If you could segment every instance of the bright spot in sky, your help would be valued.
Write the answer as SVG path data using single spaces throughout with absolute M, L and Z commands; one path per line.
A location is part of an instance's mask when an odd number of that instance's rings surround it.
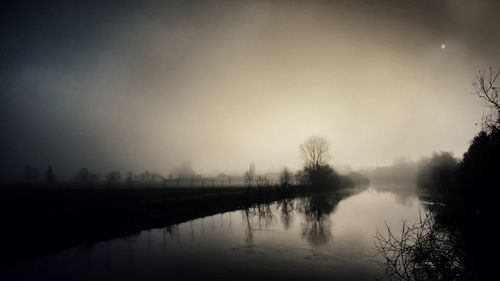
M 446 48 L 446 44 L 441 44 L 440 48 L 441 46 L 441 49 L 445 49 Z

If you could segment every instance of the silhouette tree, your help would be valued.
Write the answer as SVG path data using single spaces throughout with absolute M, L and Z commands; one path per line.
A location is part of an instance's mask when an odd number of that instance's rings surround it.
M 417 186 L 425 188 L 429 191 L 439 194 L 447 196 L 449 192 L 451 192 L 450 188 L 456 184 L 457 173 L 459 164 L 457 159 L 449 152 L 442 152 L 438 153 L 434 153 L 430 159 L 425 159 L 420 162 L 420 164 L 417 176 Z
M 300 155 L 304 163 L 306 169 L 314 170 L 319 169 L 320 166 L 328 165 L 329 155 L 329 146 L 330 146 L 329 142 L 325 137 L 315 136 L 310 136 L 300 147 Z
M 39 172 L 37 169 L 33 168 L 28 164 L 25 168 L 24 173 L 24 177 L 27 182 L 37 181 L 35 180 L 37 180 L 39 176 Z
M 500 74 L 500 70 L 495 70 L 490 66 L 489 71 L 479 71 L 473 82 L 474 92 L 492 111 L 483 118 L 483 130 L 489 131 L 496 130 L 500 130 L 500 104 L 499 87 L 494 85 Z
M 300 170 L 296 172 L 294 176 L 295 178 L 295 182 L 299 184 L 304 185 L 309 184 L 309 182 L 306 174 L 304 170 Z
M 377 255 L 380 259 L 373 260 L 380 265 L 384 271 L 385 279 L 392 280 L 478 280 L 473 272 L 467 259 L 467 252 L 463 243 L 463 238 L 460 233 L 453 229 L 443 227 L 436 223 L 430 211 L 415 224 L 409 225 L 403 222 L 401 231 L 395 232 L 386 224 L 386 235 L 378 230 L 374 238 L 374 244 Z
M 51 165 L 49 165 L 45 173 L 45 181 L 50 184 L 55 182 L 55 176 L 52 168 Z
M 499 88 L 495 84 L 500 74 L 500 70 L 494 70 L 491 66 L 488 71 L 479 71 L 473 82 L 474 92 L 492 111 L 483 119 L 482 130 L 473 139 L 466 153 L 464 153 L 459 173 L 461 185 L 461 197 L 468 198 L 469 204 L 477 213 L 486 209 L 493 209 L 495 195 L 495 190 L 490 187 L 498 185 L 498 172 L 500 169 L 500 97 L 498 92 Z M 484 216 L 491 212 L 482 212 L 480 216 Z
M 98 182 L 100 177 L 99 175 L 93 173 L 91 174 L 90 174 L 89 178 L 89 182 L 92 184 L 94 184 Z
M 263 176 L 258 176 L 256 181 L 257 185 L 257 187 L 261 188 L 264 187 L 269 187 L 271 185 L 269 179 L 267 177 Z
M 130 172 L 127 172 L 126 178 L 125 180 L 128 186 L 131 187 L 132 187 L 133 183 L 133 173 L 129 171 Z
M 289 169 L 285 167 L 281 172 L 280 175 L 280 182 L 281 186 L 286 188 L 290 186 L 293 180 L 293 175 L 292 173 Z
M 117 171 L 112 171 L 106 174 L 106 180 L 109 188 L 111 185 L 111 184 L 120 182 L 121 180 L 121 173 Z
M 79 170 L 75 176 L 76 181 L 82 183 L 88 183 L 90 180 L 90 173 L 88 169 L 87 168 L 83 168 Z
M 311 136 L 300 146 L 300 155 L 304 162 L 304 173 L 308 183 L 315 187 L 320 187 L 320 188 L 337 186 L 339 182 L 339 177 L 330 165 L 328 165 L 329 155 L 329 147 L 330 145 L 328 141 L 325 137 Z
M 249 170 L 245 172 L 244 177 L 244 183 L 247 188 L 253 186 L 255 179 L 255 173 L 253 169 L 251 167 Z

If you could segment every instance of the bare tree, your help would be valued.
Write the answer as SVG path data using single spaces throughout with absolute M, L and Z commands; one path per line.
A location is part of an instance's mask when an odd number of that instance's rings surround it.
M 45 178 L 46 182 L 50 184 L 55 182 L 55 176 L 51 165 L 49 165 L 45 173 Z
M 128 186 L 131 187 L 132 187 L 133 183 L 134 176 L 132 172 L 130 171 L 126 173 L 126 176 L 125 181 L 126 181 Z
M 253 186 L 255 179 L 255 174 L 253 170 L 251 169 L 249 169 L 249 170 L 245 172 L 244 177 L 244 182 L 245 186 L 249 188 L 249 187 Z
M 329 142 L 325 137 L 311 136 L 300 146 L 300 155 L 304 163 L 304 173 L 306 182 L 315 187 L 322 188 L 338 186 L 339 181 L 338 176 L 333 169 L 328 163 L 329 157 Z
M 496 81 L 500 75 L 500 70 L 495 70 L 491 67 L 486 71 L 479 71 L 474 80 L 473 81 L 474 94 L 481 98 L 485 103 L 491 110 L 491 112 L 483 118 L 483 129 L 492 131 L 490 130 L 500 129 L 500 104 L 499 87 L 494 85 Z
M 257 187 L 261 188 L 262 187 L 267 187 L 271 186 L 271 184 L 268 178 L 264 176 L 257 176 L 257 177 L 256 181 Z
M 75 180 L 80 183 L 88 183 L 90 179 L 90 173 L 88 169 L 86 168 L 81 168 L 77 173 L 75 176 Z
M 327 165 L 329 158 L 329 148 L 330 144 L 328 140 L 324 137 L 318 136 L 310 136 L 300 147 L 300 155 L 305 165 L 306 169 L 315 170 L 324 165 Z
M 108 186 L 109 188 L 111 185 L 111 184 L 120 182 L 121 180 L 121 173 L 118 171 L 112 171 L 108 173 L 105 176 Z
M 25 168 L 24 175 L 26 181 L 31 182 L 38 180 L 39 176 L 40 175 L 38 170 L 34 168 L 33 168 L 29 165 L 28 164 Z
M 293 179 L 293 175 L 291 171 L 288 168 L 284 167 L 280 174 L 280 182 L 281 186 L 285 187 L 285 188 L 291 185 Z
M 455 230 L 443 227 L 437 224 L 431 214 L 432 210 L 424 216 L 420 215 L 420 221 L 412 225 L 407 224 L 403 221 L 401 232 L 394 232 L 386 223 L 386 228 L 387 234 L 383 235 L 379 230 L 374 237 L 375 249 L 379 258 L 373 261 L 380 265 L 384 271 L 384 279 L 391 280 L 475 280 L 472 273 L 468 267 L 466 261 L 466 253 L 463 244 L 463 237 Z

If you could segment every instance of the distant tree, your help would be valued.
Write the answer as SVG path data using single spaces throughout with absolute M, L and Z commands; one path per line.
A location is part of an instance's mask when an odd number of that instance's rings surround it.
M 329 187 L 337 185 L 339 182 L 339 178 L 337 174 L 329 164 L 328 166 L 329 154 L 329 142 L 325 137 L 311 136 L 300 146 L 300 155 L 304 163 L 304 172 L 308 183 L 315 187 Z
M 289 169 L 285 167 L 281 172 L 280 175 L 280 182 L 281 186 L 286 188 L 290 186 L 293 180 L 293 174 Z
M 325 137 L 315 136 L 310 136 L 300 147 L 300 156 L 304 162 L 305 168 L 314 170 L 319 168 L 321 166 L 328 164 L 329 156 L 329 146 L 330 146 L 329 142 Z
M 430 159 L 424 159 L 420 161 L 417 178 L 417 183 L 419 187 L 425 187 L 429 191 L 437 192 L 443 195 L 447 195 L 451 191 L 450 188 L 455 184 L 457 175 L 458 165 L 458 161 L 450 152 L 441 152 L 437 153 L 434 153 Z
M 94 184 L 98 182 L 100 178 L 100 176 L 96 174 L 92 173 L 93 174 L 90 174 L 89 178 L 89 182 L 92 184 Z
M 250 187 L 254 185 L 255 177 L 255 175 L 253 169 L 249 169 L 249 170 L 245 172 L 244 177 L 244 183 L 246 187 Z
M 257 187 L 261 188 L 262 187 L 269 187 L 271 185 L 269 179 L 267 177 L 263 176 L 258 176 L 256 181 L 257 185 Z
M 307 176 L 304 170 L 300 170 L 296 172 L 294 176 L 295 176 L 295 182 L 302 185 L 305 185 L 309 183 Z
M 155 182 L 160 178 L 161 178 L 160 176 L 147 170 L 146 171 L 140 174 L 139 177 L 140 181 L 147 184 L 148 187 L 151 187 L 153 182 Z
M 348 173 L 347 178 L 349 178 L 355 186 L 356 185 L 366 185 L 370 183 L 370 179 L 365 175 L 358 172 L 357 172 L 352 171 Z
M 150 188 L 152 185 L 152 183 L 154 183 L 161 177 L 155 173 L 151 173 L 151 175 L 149 183 L 148 184 Z
M 322 165 L 313 169 L 309 168 L 305 168 L 305 172 L 308 183 L 315 187 L 323 188 L 328 187 L 338 187 L 340 180 L 339 176 L 335 170 L 329 165 Z
M 32 169 L 30 165 L 27 165 L 25 168 L 24 173 L 24 177 L 26 181 L 31 181 L 32 175 L 31 176 L 32 172 Z
M 37 169 L 33 168 L 29 165 L 28 164 L 25 168 L 24 173 L 24 177 L 26 181 L 30 182 L 38 180 L 39 176 L 39 172 Z
M 50 184 L 54 182 L 55 182 L 55 177 L 52 167 L 49 165 L 45 173 L 45 181 Z
M 107 180 L 108 187 L 112 185 L 110 184 L 114 184 L 117 183 L 121 181 L 121 173 L 118 171 L 112 171 L 108 173 L 107 173 L 105 177 L 106 177 L 106 182 Z
M 131 187 L 133 185 L 134 177 L 133 173 L 129 171 L 130 172 L 127 172 L 126 178 L 125 180 L 128 186 Z
M 83 168 L 79 170 L 75 176 L 75 180 L 78 182 L 83 183 L 88 183 L 90 180 L 90 173 L 88 169 L 87 168 Z

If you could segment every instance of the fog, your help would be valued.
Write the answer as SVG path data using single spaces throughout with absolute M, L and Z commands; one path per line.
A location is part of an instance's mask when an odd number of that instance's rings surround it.
M 334 165 L 349 165 L 353 168 L 390 164 L 395 157 L 404 156 L 416 159 L 437 150 L 447 150 L 460 157 L 467 148 L 470 140 L 480 128 L 477 124 L 486 110 L 477 97 L 471 94 L 471 83 L 477 71 L 500 62 L 500 38 L 496 34 L 500 27 L 498 2 L 424 1 L 417 3 L 394 3 L 388 0 L 384 7 L 355 0 L 356 5 L 342 1 L 286 2 L 240 1 L 180 2 L 158 3 L 147 1 L 139 6 L 125 3 L 59 5 L 60 9 L 32 6 L 8 6 L 3 13 L 2 33 L 6 43 L 1 47 L 0 91 L 0 155 L 1 178 L 20 177 L 26 163 L 43 168 L 51 164 L 58 175 L 70 175 L 83 166 L 100 171 L 112 169 L 138 171 L 147 169 L 166 174 L 187 160 L 198 173 L 242 172 L 252 161 L 260 171 L 278 170 L 285 166 L 295 169 L 300 168 L 299 146 L 309 135 L 323 135 L 331 141 L 331 158 Z

